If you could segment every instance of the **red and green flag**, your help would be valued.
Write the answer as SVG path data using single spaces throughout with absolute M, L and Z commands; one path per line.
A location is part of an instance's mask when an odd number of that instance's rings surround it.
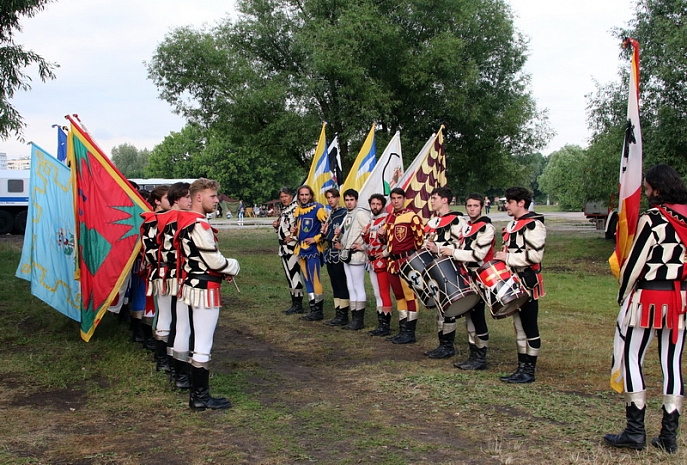
M 74 191 L 78 259 L 77 264 L 77 274 L 81 283 L 81 336 L 85 341 L 89 341 L 95 329 L 124 282 L 140 249 L 139 229 L 142 222 L 141 213 L 150 210 L 149 206 L 111 162 L 83 128 L 68 116 L 71 123 L 67 144 L 67 156 L 72 169 L 72 180 Z

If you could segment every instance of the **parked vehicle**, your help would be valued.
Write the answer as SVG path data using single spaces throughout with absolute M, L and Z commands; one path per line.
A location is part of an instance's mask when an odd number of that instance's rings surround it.
M 618 217 L 617 208 L 615 208 L 614 202 L 607 202 L 597 201 L 595 202 L 587 202 L 584 206 L 584 211 L 585 217 L 595 224 L 597 230 L 604 230 L 605 237 L 608 239 L 614 239 L 617 227 Z
M 29 195 L 29 186 L 30 170 L 0 170 L 0 234 L 6 234 L 10 233 L 23 234 L 26 226 Z

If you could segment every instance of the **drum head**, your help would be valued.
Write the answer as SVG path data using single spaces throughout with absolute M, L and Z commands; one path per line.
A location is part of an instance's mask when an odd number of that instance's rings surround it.
M 530 297 L 526 292 L 510 302 L 504 305 L 499 304 L 490 309 L 494 319 L 501 319 L 509 317 L 517 313 L 522 306 L 529 301 Z
M 450 317 L 456 317 L 468 312 L 478 304 L 481 297 L 476 294 L 472 295 L 468 295 L 461 298 L 450 304 L 444 311 L 445 316 Z

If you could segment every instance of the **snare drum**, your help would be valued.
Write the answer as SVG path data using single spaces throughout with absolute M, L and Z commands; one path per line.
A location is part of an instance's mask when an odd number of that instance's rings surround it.
M 476 271 L 478 281 L 482 284 L 484 292 L 484 298 L 485 302 L 491 311 L 493 318 L 500 319 L 508 317 L 514 314 L 529 300 L 530 296 L 522 285 L 517 275 L 511 271 L 510 267 L 505 262 L 498 260 L 492 260 L 485 263 L 480 267 Z
M 445 316 L 452 317 L 459 316 L 471 310 L 479 301 L 480 297 L 473 282 L 466 269 L 458 262 L 449 256 L 437 259 L 426 268 L 425 275 L 425 280 L 434 300 L 443 311 Z
M 424 272 L 427 266 L 433 262 L 434 257 L 430 251 L 426 249 L 421 249 L 411 255 L 400 268 L 400 274 L 408 283 L 418 298 L 426 308 L 434 308 L 436 304 L 430 293 L 424 278 Z

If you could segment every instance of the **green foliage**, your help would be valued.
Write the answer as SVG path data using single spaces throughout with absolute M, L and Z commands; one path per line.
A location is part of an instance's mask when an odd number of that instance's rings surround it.
M 53 71 L 58 65 L 46 61 L 40 56 L 31 50 L 27 50 L 14 42 L 14 33 L 22 30 L 19 21 L 21 16 L 32 17 L 44 9 L 49 0 L 4 0 L 0 5 L 0 139 L 7 139 L 10 135 L 21 136 L 24 125 L 22 117 L 10 101 L 17 90 L 27 91 L 31 89 L 30 83 L 32 79 L 24 70 L 33 65 L 37 66 L 39 78 L 43 81 L 56 78 Z
M 146 168 L 148 164 L 149 156 L 150 152 L 145 148 L 139 151 L 136 147 L 128 143 L 124 143 L 113 148 L 111 157 L 112 161 L 122 174 L 128 178 L 141 178 L 145 177 Z
M 559 203 L 562 210 L 576 211 L 581 209 L 587 197 L 587 191 L 585 187 L 585 167 L 587 155 L 584 149 L 575 145 L 567 145 L 550 155 L 548 161 L 539 179 L 539 185 L 542 192 L 550 196 L 551 200 Z
M 461 0 L 380 2 L 371 0 L 345 0 L 333 3 L 320 0 L 244 0 L 239 2 L 240 19 L 235 23 L 227 19 L 210 30 L 176 29 L 165 38 L 148 64 L 149 75 L 159 89 L 161 97 L 192 122 L 217 132 L 234 148 L 242 147 L 280 164 L 287 159 L 293 168 L 281 173 L 292 175 L 295 169 L 304 177 L 310 161 L 303 155 L 311 151 L 323 119 L 339 135 L 344 168 L 350 167 L 372 121 L 379 122 L 378 141 L 379 151 L 395 131 L 401 129 L 408 160 L 415 155 L 432 132 L 445 123 L 447 158 L 451 186 L 467 192 L 511 185 L 514 171 L 525 179 L 530 173 L 516 169 L 520 156 L 526 156 L 542 146 L 549 135 L 544 116 L 538 112 L 528 92 L 529 78 L 522 72 L 526 57 L 526 41 L 514 28 L 511 10 L 503 0 Z M 276 185 L 287 181 L 277 178 Z
M 658 163 L 668 163 L 683 175 L 687 174 L 687 161 L 685 149 L 687 145 L 687 78 L 687 35 L 684 30 L 687 17 L 687 0 L 640 0 L 637 4 L 636 14 L 628 28 L 615 30 L 615 36 L 621 41 L 625 36 L 637 39 L 640 47 L 640 115 L 642 130 L 644 166 L 648 168 Z M 623 139 L 622 129 L 626 122 L 629 62 L 620 71 L 621 82 L 599 85 L 595 94 L 589 96 L 590 126 L 595 132 L 589 151 L 590 156 L 587 168 L 595 188 L 591 193 L 593 197 L 605 196 L 599 200 L 607 200 L 610 193 L 617 193 L 617 174 Z M 622 55 L 629 61 L 631 51 L 625 50 Z

